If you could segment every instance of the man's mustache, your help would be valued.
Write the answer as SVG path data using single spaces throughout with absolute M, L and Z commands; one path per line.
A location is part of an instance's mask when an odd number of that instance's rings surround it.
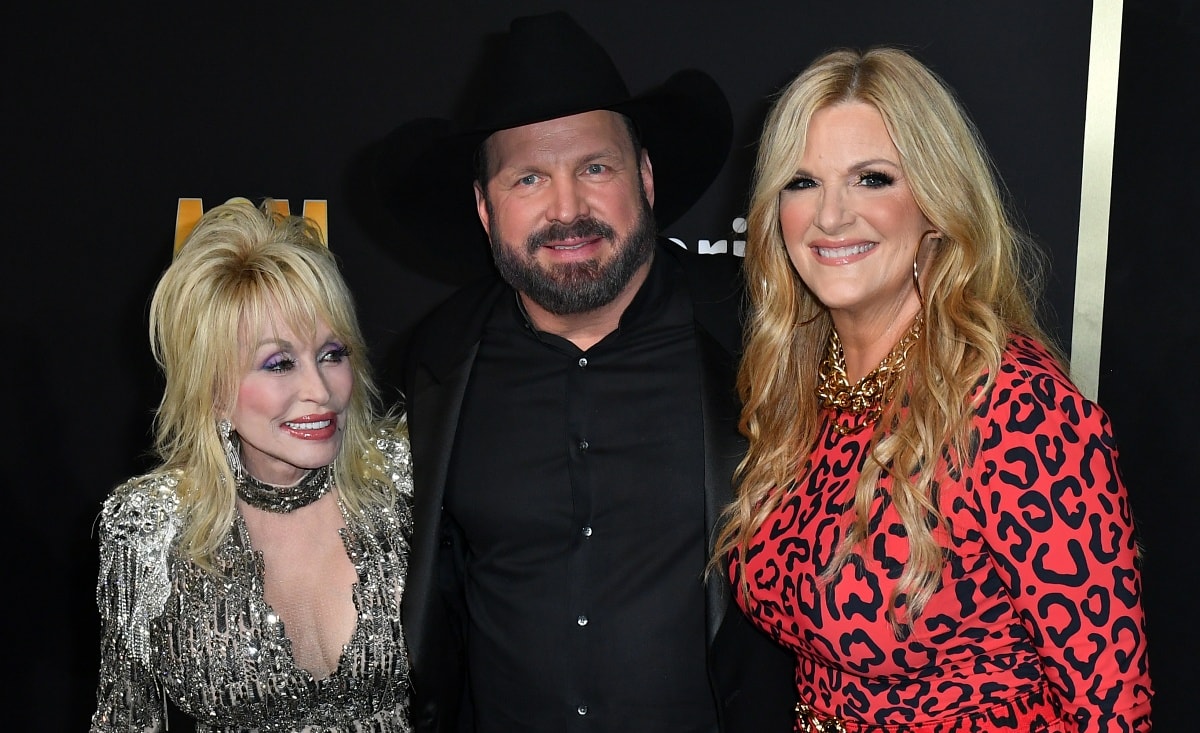
M 527 239 L 527 249 L 530 255 L 551 242 L 574 238 L 600 237 L 615 241 L 615 232 L 611 226 L 597 219 L 588 218 L 567 224 L 555 223 L 531 234 Z

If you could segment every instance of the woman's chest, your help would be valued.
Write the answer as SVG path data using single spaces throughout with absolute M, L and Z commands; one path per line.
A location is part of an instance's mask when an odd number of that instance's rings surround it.
M 872 674 L 905 673 L 935 665 L 969 664 L 972 657 L 1010 646 L 1020 627 L 990 554 L 968 512 L 963 480 L 950 481 L 942 470 L 936 494 L 942 521 L 931 528 L 944 558 L 936 588 L 915 622 L 907 629 L 907 599 L 901 588 L 911 549 L 908 534 L 886 476 L 873 477 L 874 495 L 865 503 L 866 541 L 856 544 L 843 565 L 831 572 L 855 515 L 856 491 L 865 461 L 866 440 L 844 435 L 840 440 L 826 441 L 813 453 L 810 470 L 792 487 L 757 532 L 747 555 L 748 609 L 762 627 L 799 653 Z

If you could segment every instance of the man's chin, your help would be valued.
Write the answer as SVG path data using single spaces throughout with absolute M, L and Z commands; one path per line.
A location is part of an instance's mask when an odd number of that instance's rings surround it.
M 597 258 L 569 262 L 560 262 L 540 265 L 539 268 L 542 274 L 547 280 L 563 286 L 585 286 L 601 279 L 605 276 L 604 264 Z
M 492 247 L 497 270 L 506 282 L 550 313 L 561 316 L 580 314 L 599 309 L 613 302 L 630 283 L 639 269 L 651 259 L 656 236 L 652 212 L 646 203 L 635 227 L 628 237 L 619 238 L 593 231 L 553 232 L 560 242 L 566 236 L 599 236 L 598 240 L 591 242 L 579 251 L 577 260 L 560 257 L 550 257 L 538 246 L 527 246 L 525 257 L 518 256 L 516 249 L 507 248 L 502 241 L 493 238 Z M 537 245 L 536 239 L 527 244 Z

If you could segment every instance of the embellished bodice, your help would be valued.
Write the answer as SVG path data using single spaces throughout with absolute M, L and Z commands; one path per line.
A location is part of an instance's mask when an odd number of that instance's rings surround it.
M 100 520 L 101 562 L 97 598 L 104 626 L 97 710 L 91 731 L 160 730 L 163 719 L 163 695 L 197 721 L 197 731 L 406 733 L 411 730 L 408 720 L 409 662 L 400 624 L 400 605 L 404 590 L 411 525 L 411 472 L 407 441 L 380 438 L 379 447 L 399 499 L 394 507 L 370 507 L 360 516 L 347 513 L 341 539 L 358 575 L 352 594 L 357 614 L 356 629 L 343 649 L 336 671 L 319 680 L 296 664 L 284 624 L 264 598 L 263 556 L 252 549 L 241 515 L 217 554 L 217 573 L 206 571 L 176 552 L 175 542 L 182 523 L 174 473 L 158 473 L 137 478 L 118 487 L 106 501 Z

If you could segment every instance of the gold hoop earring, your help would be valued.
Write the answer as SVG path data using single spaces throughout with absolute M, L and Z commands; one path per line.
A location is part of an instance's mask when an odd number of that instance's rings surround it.
M 913 276 L 912 276 L 914 288 L 918 296 L 919 301 L 923 310 L 926 304 L 924 296 L 920 285 L 918 261 L 920 250 L 920 246 L 927 242 L 926 237 L 929 237 L 928 241 L 934 245 L 941 245 L 943 236 L 940 231 L 933 229 L 925 232 L 914 255 L 913 268 Z
M 923 309 L 925 306 L 925 300 L 920 285 L 917 258 L 914 256 L 913 269 L 913 283 L 920 303 Z

